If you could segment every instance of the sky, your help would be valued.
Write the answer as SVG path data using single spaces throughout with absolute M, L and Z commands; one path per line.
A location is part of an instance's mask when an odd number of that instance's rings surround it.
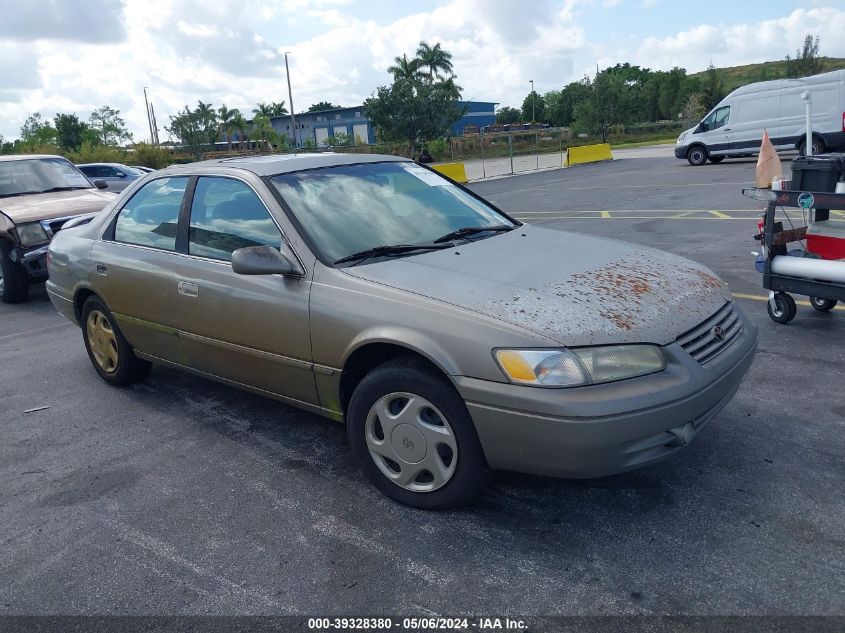
M 296 112 L 322 100 L 346 106 L 357 105 L 391 79 L 386 70 L 396 55 L 413 54 L 420 40 L 439 43 L 453 55 L 454 70 L 465 99 L 519 106 L 529 90 L 532 78 L 539 93 L 557 89 L 599 68 L 626 62 L 664 71 L 679 65 L 692 73 L 705 69 L 711 62 L 719 67 L 781 59 L 801 46 L 805 33 L 819 34 L 822 55 L 845 58 L 845 0 L 705 0 L 536 0 L 526 3 L 513 0 L 0 0 L 0 136 L 14 140 L 27 116 L 35 111 L 50 119 L 57 113 L 75 113 L 85 121 L 93 110 L 105 104 L 120 110 L 136 140 L 149 139 L 143 92 L 145 86 L 156 111 L 161 140 L 165 140 L 169 116 L 188 104 L 195 106 L 198 100 L 241 109 L 247 116 L 256 102 L 284 101 L 289 105 L 284 59 L 287 50 Z

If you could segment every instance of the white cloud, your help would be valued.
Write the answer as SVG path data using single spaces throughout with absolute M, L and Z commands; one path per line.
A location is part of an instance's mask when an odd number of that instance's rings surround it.
M 148 85 L 161 129 L 175 111 L 198 100 L 250 110 L 257 101 L 288 101 L 283 52 L 288 49 L 296 110 L 322 100 L 348 105 L 358 104 L 389 79 L 386 69 L 396 55 L 413 54 L 419 40 L 438 41 L 452 54 L 458 80 L 467 99 L 488 100 L 518 106 L 530 88 L 528 80 L 532 78 L 539 93 L 558 88 L 595 69 L 626 61 L 654 68 L 686 67 L 693 73 L 712 62 L 718 66 L 779 59 L 800 46 L 804 33 L 819 33 L 825 55 L 845 56 L 845 9 L 824 7 L 796 11 L 785 17 L 770 17 L 756 24 L 713 23 L 690 27 L 670 37 L 638 39 L 607 37 L 608 41 L 591 41 L 582 25 L 582 11 L 591 7 L 610 16 L 636 5 L 604 0 L 605 9 L 597 0 L 536 0 L 529 9 L 517 6 L 510 0 L 445 0 L 430 10 L 418 10 L 393 21 L 361 18 L 362 8 L 348 0 L 122 0 L 80 0 L 70 24 L 92 23 L 99 14 L 103 19 L 84 37 L 71 33 L 56 16 L 47 15 L 39 26 L 28 7 L 8 21 L 20 25 L 19 37 L 0 24 L 0 134 L 14 138 L 26 117 L 35 110 L 50 118 L 57 112 L 75 112 L 85 119 L 94 108 L 107 104 L 120 110 L 138 139 L 148 135 L 142 88 Z M 307 26 L 316 36 L 296 37 Z M 269 32 L 267 24 L 277 25 L 279 32 Z M 32 0 L 33 4 L 44 6 L 44 0 Z

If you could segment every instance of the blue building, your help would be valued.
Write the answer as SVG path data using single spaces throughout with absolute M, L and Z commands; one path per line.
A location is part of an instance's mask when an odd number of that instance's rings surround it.
M 295 115 L 296 123 L 296 140 L 298 145 L 302 145 L 309 139 L 318 146 L 326 144 L 328 138 L 343 135 L 359 144 L 371 144 L 376 142 L 375 128 L 371 121 L 364 116 L 363 105 L 315 112 L 304 112 Z M 462 108 L 466 108 L 465 114 L 451 127 L 451 134 L 461 136 L 467 124 L 480 128 L 495 123 L 495 102 L 460 101 L 456 104 Z M 279 117 L 272 117 L 270 121 L 274 130 L 292 140 L 294 136 L 291 130 L 291 122 L 290 115 Z

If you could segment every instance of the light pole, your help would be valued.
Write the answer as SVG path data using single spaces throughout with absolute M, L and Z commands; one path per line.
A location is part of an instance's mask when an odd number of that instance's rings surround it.
M 532 125 L 534 124 L 535 120 L 535 102 L 534 83 L 533 79 L 529 80 L 531 85 L 532 107 Z
M 146 111 L 150 133 L 150 142 L 153 146 L 156 142 L 153 130 L 153 125 L 150 112 L 150 108 L 147 96 L 147 90 L 148 86 L 143 88 L 145 100 Z
M 288 60 L 288 52 L 284 52 L 287 80 L 289 92 L 290 112 L 291 124 L 294 142 L 294 146 L 298 148 L 298 143 L 296 133 L 296 125 L 294 113 L 294 107 L 292 99 L 292 93 Z

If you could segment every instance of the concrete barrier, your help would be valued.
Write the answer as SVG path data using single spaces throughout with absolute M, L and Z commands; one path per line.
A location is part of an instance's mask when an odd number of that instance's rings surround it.
M 445 163 L 436 165 L 432 165 L 432 168 L 455 181 L 461 183 L 467 183 L 468 180 L 464 164 L 460 162 L 456 162 L 454 163 Z
M 568 148 L 566 157 L 564 163 L 565 168 L 572 165 L 604 161 L 613 159 L 609 144 L 596 144 L 584 146 Z

